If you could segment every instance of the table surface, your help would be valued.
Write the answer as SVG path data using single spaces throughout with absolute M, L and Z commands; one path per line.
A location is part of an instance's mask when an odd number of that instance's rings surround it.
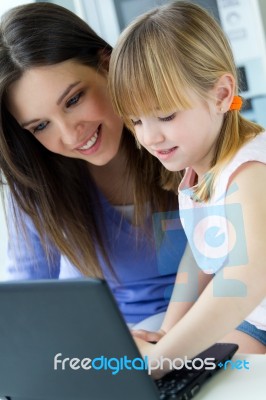
M 233 399 L 250 400 L 266 400 L 266 355 L 256 354 L 258 355 L 244 354 L 236 354 L 232 359 L 233 363 L 240 359 L 242 362 L 242 367 L 244 361 L 248 362 L 249 370 L 244 368 L 238 369 L 236 368 L 232 369 L 229 365 L 226 370 L 222 370 L 217 373 L 216 376 L 212 377 L 209 382 L 206 382 L 194 398 L 194 400 L 223 400 L 227 399 L 229 400 Z

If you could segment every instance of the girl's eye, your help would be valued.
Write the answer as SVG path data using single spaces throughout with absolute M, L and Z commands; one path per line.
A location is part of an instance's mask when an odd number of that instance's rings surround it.
M 166 117 L 158 117 L 159 120 L 165 122 L 170 121 L 174 119 L 176 115 L 176 113 L 174 113 Z
M 48 124 L 48 122 L 41 122 L 41 123 L 34 128 L 33 127 L 33 132 L 34 134 L 44 130 L 47 126 Z
M 66 107 L 68 108 L 78 103 L 80 99 L 83 94 L 82 92 L 81 92 L 77 94 L 71 98 L 66 102 Z
M 131 118 L 131 121 L 133 125 L 133 126 L 140 125 L 141 124 L 141 120 L 132 120 Z

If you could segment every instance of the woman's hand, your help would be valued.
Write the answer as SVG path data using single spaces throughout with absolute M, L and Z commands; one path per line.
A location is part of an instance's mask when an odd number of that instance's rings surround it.
M 166 333 L 165 331 L 161 329 L 157 331 L 154 332 L 145 330 L 133 330 L 135 329 L 131 330 L 131 333 L 134 338 L 138 338 L 144 340 L 142 341 L 150 342 L 154 343 L 159 341 Z

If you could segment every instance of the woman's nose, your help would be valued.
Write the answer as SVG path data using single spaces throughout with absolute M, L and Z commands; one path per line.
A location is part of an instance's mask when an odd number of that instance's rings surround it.
M 59 128 L 61 140 L 64 144 L 72 146 L 78 145 L 83 138 L 84 134 L 83 136 L 84 129 L 81 124 L 76 124 L 67 120 L 65 121 L 60 121 L 59 126 Z

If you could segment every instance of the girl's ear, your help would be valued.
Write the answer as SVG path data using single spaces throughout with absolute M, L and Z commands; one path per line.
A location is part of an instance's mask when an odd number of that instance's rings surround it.
M 215 85 L 214 89 L 214 93 L 216 101 L 216 107 L 218 112 L 220 113 L 224 113 L 228 111 L 229 110 L 235 94 L 235 80 L 232 74 L 226 73 L 228 74 L 223 74 L 218 80 Z

